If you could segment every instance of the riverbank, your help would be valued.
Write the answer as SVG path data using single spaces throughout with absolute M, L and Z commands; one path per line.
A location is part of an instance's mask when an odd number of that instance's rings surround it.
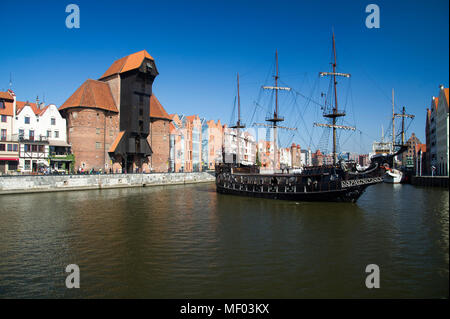
M 11 194 L 41 192 L 74 191 L 79 190 L 102 189 L 132 187 L 140 187 L 170 185 L 210 182 L 215 180 L 214 176 L 207 172 L 198 172 L 194 173 L 162 173 L 140 174 L 112 174 L 90 175 L 68 175 L 46 176 L 14 176 L 0 177 L 0 195 Z

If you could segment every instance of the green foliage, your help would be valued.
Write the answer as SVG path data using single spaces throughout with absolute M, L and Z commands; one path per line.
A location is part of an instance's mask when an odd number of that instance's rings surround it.
M 256 156 L 256 165 L 259 167 L 261 167 L 261 163 L 259 157 L 259 151 L 257 151 Z

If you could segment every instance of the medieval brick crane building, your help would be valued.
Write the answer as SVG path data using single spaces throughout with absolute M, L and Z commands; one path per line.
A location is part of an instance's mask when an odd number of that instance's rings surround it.
M 60 108 L 67 121 L 69 143 L 72 143 L 72 150 L 75 155 L 75 167 L 79 168 L 123 172 L 136 172 L 167 171 L 168 165 L 158 165 L 158 160 L 154 163 L 151 157 L 154 151 L 149 143 L 154 142 L 160 152 L 167 152 L 167 154 L 158 154 L 159 161 L 168 162 L 169 154 L 169 124 L 154 125 L 155 132 L 152 131 L 152 106 L 156 108 L 157 117 L 153 122 L 161 121 L 164 123 L 170 121 L 168 115 L 153 95 L 152 88 L 153 81 L 158 74 L 154 59 L 144 50 L 116 60 L 98 80 L 87 80 Z M 167 147 L 161 147 L 159 141 L 151 138 L 153 136 L 164 137 L 165 133 L 159 134 L 159 130 L 167 130 Z M 155 170 L 152 164 L 156 165 Z

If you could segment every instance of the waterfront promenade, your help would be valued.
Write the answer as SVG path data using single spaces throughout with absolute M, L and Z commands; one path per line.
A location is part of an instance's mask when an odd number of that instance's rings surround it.
M 191 173 L 155 173 L 147 174 L 143 173 L 137 174 L 103 174 L 81 175 L 57 175 L 17 176 L 10 176 L 0 177 L 0 195 L 11 194 L 37 192 L 70 191 L 77 190 L 102 189 L 115 188 L 156 186 L 167 185 L 188 184 L 193 183 L 210 182 L 214 181 L 214 175 L 207 172 L 195 172 Z

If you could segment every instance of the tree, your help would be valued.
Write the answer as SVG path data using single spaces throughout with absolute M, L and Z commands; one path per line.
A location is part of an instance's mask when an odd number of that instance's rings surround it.
M 261 167 L 261 163 L 259 157 L 259 152 L 257 149 L 256 158 L 256 165 L 259 167 Z

